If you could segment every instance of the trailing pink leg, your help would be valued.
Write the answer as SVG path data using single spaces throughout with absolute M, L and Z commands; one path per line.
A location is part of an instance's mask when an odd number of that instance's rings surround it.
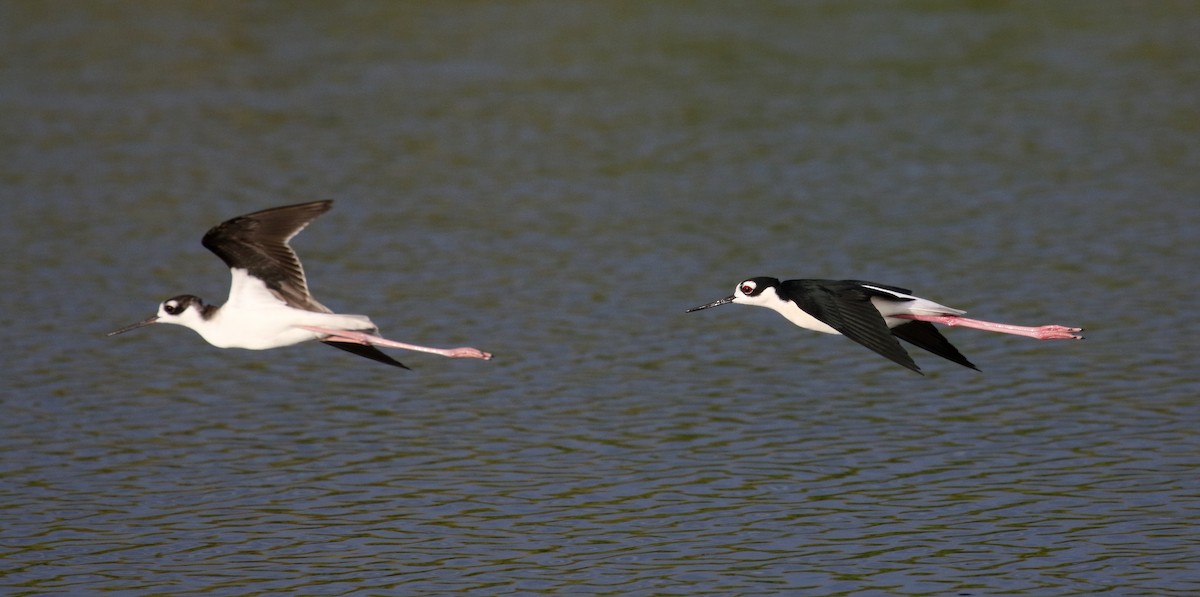
M 1083 339 L 1083 336 L 1077 335 L 1072 332 L 1081 332 L 1083 328 L 1075 328 L 1057 325 L 1033 326 L 1022 326 L 983 321 L 952 315 L 936 315 L 898 314 L 890 317 L 937 323 L 953 327 L 958 326 L 1034 338 L 1042 340 L 1055 339 Z
M 486 360 L 491 359 L 493 355 L 470 347 L 462 347 L 450 349 L 443 349 L 403 343 L 390 340 L 374 335 L 361 332 L 323 328 L 312 326 L 297 326 L 314 332 L 328 335 L 321 340 L 329 342 L 344 342 L 389 347 L 430 353 L 452 358 L 476 358 Z

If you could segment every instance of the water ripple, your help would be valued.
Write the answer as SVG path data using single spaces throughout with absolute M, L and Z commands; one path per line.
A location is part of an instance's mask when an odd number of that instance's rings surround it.
M 268 4 L 217 12 L 204 7 L 93 5 L 67 12 L 32 3 L 6 7 L 0 100 L 9 158 L 0 161 L 6 291 L 0 294 L 0 322 L 9 333 L 0 403 L 0 592 L 7 594 L 439 594 L 1193 595 L 1200 587 L 1194 530 L 1200 520 L 1197 342 L 1189 317 L 1197 252 L 1195 73 L 1199 60 L 1194 12 L 1167 3 L 1137 13 L 1076 3 L 844 7 L 820 4 L 728 9 L 721 3 L 625 7 L 537 2 L 510 4 L 294 7 L 284 19 Z M 184 329 L 150 329 L 113 339 L 103 333 L 148 314 L 167 295 L 195 291 L 215 302 L 225 292 L 223 268 L 189 235 L 236 212 L 328 196 L 339 206 L 295 241 L 323 303 L 371 314 L 390 337 L 496 351 L 489 364 L 404 354 L 413 371 L 399 372 L 312 345 L 259 353 L 215 350 Z M 1087 342 L 1050 344 L 956 329 L 946 335 L 984 370 L 981 374 L 913 351 L 926 376 L 916 376 L 846 340 L 792 329 L 768 311 L 735 308 L 685 315 L 683 309 L 724 295 L 743 276 L 856 277 L 903 285 L 987 319 L 1084 324 Z

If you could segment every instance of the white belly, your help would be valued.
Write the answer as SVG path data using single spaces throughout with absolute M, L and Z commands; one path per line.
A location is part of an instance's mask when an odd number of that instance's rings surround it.
M 221 348 L 239 348 L 255 350 L 270 349 L 320 339 L 320 334 L 297 327 L 303 325 L 358 331 L 375 329 L 374 325 L 368 317 L 357 315 L 344 315 L 304 311 L 287 307 L 256 309 L 221 309 L 206 326 L 196 330 L 208 343 Z
M 795 325 L 802 328 L 829 334 L 841 334 L 837 330 L 822 322 L 801 309 L 793 302 L 788 302 L 786 306 L 781 309 L 776 309 L 778 312 Z

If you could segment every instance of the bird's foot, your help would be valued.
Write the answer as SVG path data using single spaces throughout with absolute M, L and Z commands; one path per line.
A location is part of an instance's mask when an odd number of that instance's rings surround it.
M 1075 339 L 1080 340 L 1085 338 L 1074 333 L 1083 331 L 1082 328 L 1057 325 L 1047 325 L 1036 328 L 1036 338 L 1041 340 L 1058 339 Z
M 485 360 L 489 360 L 493 358 L 493 354 L 470 347 L 457 347 L 459 348 L 446 349 L 446 353 L 443 355 L 452 358 L 475 358 Z

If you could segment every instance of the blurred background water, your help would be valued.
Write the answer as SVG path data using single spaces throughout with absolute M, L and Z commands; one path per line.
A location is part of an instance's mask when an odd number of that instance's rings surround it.
M 443 594 L 463 590 L 481 594 L 1191 595 L 1200 590 L 1200 414 L 1194 305 L 1200 201 L 1200 7 L 1193 2 L 567 3 L 538 1 L 430 3 L 0 3 L 0 248 L 3 252 L 4 389 L 0 391 L 0 591 L 9 594 Z M 103 333 L 152 314 L 161 299 L 184 292 L 223 302 L 229 276 L 198 238 L 220 220 L 269 206 L 333 198 L 336 208 L 294 240 L 318 299 L 338 311 L 370 314 L 390 338 L 440 346 L 473 345 L 498 354 L 492 363 L 397 353 L 415 371 L 403 372 L 314 344 L 264 352 L 217 350 L 184 328 L 152 328 L 109 339 Z M 922 378 L 844 339 L 798 330 L 771 312 L 734 307 L 686 315 L 683 309 L 724 296 L 744 277 L 860 278 L 904 287 L 987 320 L 1088 327 L 1088 341 L 1051 343 L 956 328 L 946 335 L 984 371 L 978 374 L 914 349 Z

